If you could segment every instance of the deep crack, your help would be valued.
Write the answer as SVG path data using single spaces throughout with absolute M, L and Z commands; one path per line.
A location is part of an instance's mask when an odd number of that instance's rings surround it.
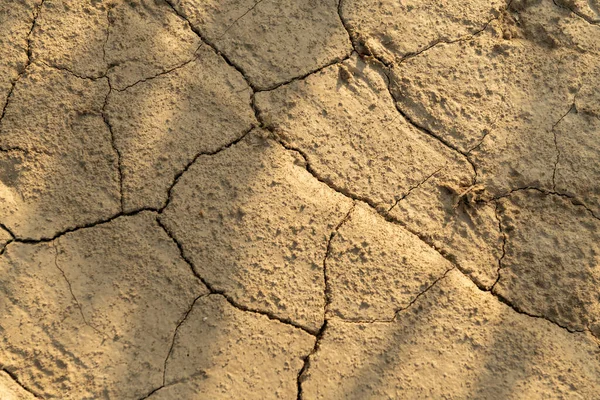
M 506 254 L 506 249 L 507 237 L 502 225 L 502 220 L 499 209 L 499 204 L 498 200 L 494 200 L 495 206 L 494 211 L 498 224 L 498 229 L 502 236 L 502 252 L 501 256 L 498 260 L 497 275 L 496 279 L 492 285 L 489 290 L 492 292 L 497 284 L 500 280 L 501 276 L 502 262 Z
M 202 42 L 206 44 L 230 66 L 236 70 L 244 79 L 254 92 L 257 88 L 255 86 L 248 78 L 242 67 L 236 64 L 225 54 L 220 51 L 217 46 L 206 38 L 204 36 L 191 22 L 186 16 L 177 9 L 171 0 L 165 0 L 165 1 L 177 16 L 186 22 L 191 31 L 195 33 Z
M 5 105 L 3 105 L 2 112 L 0 115 L 0 127 L 3 120 L 5 116 L 7 108 L 9 104 L 10 99 L 12 96 L 16 85 L 32 63 L 31 36 L 32 33 L 36 25 L 40 12 L 45 0 L 41 0 L 40 2 L 33 12 L 32 24 L 30 29 L 26 36 L 27 48 L 26 50 L 27 60 L 21 71 L 19 71 L 16 78 L 11 82 L 11 86 L 6 97 Z
M 277 321 L 303 331 L 314 337 L 318 332 L 311 328 L 297 323 L 288 318 L 280 317 L 270 312 L 262 310 L 250 308 L 240 303 L 227 294 L 225 290 L 217 289 L 209 282 L 197 273 L 191 260 L 185 255 L 185 251 L 182 244 L 178 241 L 174 235 L 160 219 L 160 214 L 157 218 L 157 222 L 177 246 L 179 250 L 181 258 L 187 263 L 195 277 L 204 284 L 211 294 L 221 295 L 230 305 L 241 311 L 248 312 L 265 316 L 271 320 Z
M 348 211 L 338 224 L 335 227 L 332 232 L 331 232 L 326 244 L 326 251 L 322 262 L 323 266 L 324 302 L 324 322 L 327 318 L 328 309 L 331 302 L 330 293 L 331 289 L 330 289 L 328 273 L 327 264 L 327 260 L 330 254 L 332 242 L 337 235 L 340 228 L 350 219 L 351 215 L 355 208 L 356 204 L 354 201 L 352 205 Z
M 23 238 L 16 236 L 13 242 L 17 243 L 34 244 L 51 242 L 69 233 L 75 232 L 82 229 L 86 229 L 111 222 L 120 217 L 125 216 L 133 216 L 145 211 L 158 212 L 158 209 L 148 208 L 142 208 L 128 212 L 122 212 L 85 224 L 73 226 L 55 233 L 53 236 L 47 237 L 42 237 L 38 239 L 27 238 Z
M 579 11 L 574 9 L 568 4 L 564 4 L 560 1 L 554 0 L 552 0 L 554 5 L 571 13 L 577 17 L 591 25 L 598 26 L 600 26 L 600 20 L 596 20 L 589 17 Z
M 116 138 L 113 128 L 111 124 L 108 116 L 106 112 L 106 108 L 108 104 L 110 95 L 113 89 L 111 83 L 109 76 L 106 77 L 108 83 L 109 89 L 104 102 L 101 113 L 104 122 L 108 128 L 110 133 L 111 139 L 111 145 L 116 155 L 117 161 L 119 183 L 120 203 L 120 208 L 121 212 L 124 212 L 124 183 L 122 161 L 122 155 L 117 145 Z
M 362 201 L 366 203 L 376 212 L 380 215 L 387 221 L 399 225 L 417 237 L 451 263 L 456 266 L 458 270 L 472 282 L 482 291 L 488 292 L 495 296 L 498 300 L 512 308 L 516 312 L 532 317 L 546 320 L 570 332 L 577 332 L 559 324 L 545 317 L 528 313 L 524 311 L 499 294 L 494 292 L 478 283 L 462 270 L 460 265 L 456 263 L 455 259 L 442 249 L 438 248 L 423 235 L 415 231 L 409 227 L 402 221 L 392 216 L 387 212 L 378 207 L 371 201 L 352 194 L 345 190 L 337 188 L 334 184 L 318 176 L 308 161 L 308 159 L 302 151 L 291 147 L 281 140 L 279 142 L 284 148 L 298 153 L 304 158 L 307 171 L 319 181 L 327 185 L 333 190 L 355 201 Z M 560 195 L 564 197 L 570 197 L 566 195 Z
M 303 358 L 303 365 L 298 374 L 296 379 L 297 385 L 297 400 L 303 400 L 302 391 L 302 383 L 305 378 L 304 376 L 310 367 L 310 358 L 318 351 L 320 347 L 320 343 L 326 330 L 329 322 L 325 320 L 319 331 L 316 334 L 315 343 L 312 350 L 307 356 Z
M 407 115 L 400 107 L 399 102 L 395 97 L 391 88 L 392 82 L 392 77 L 389 75 L 391 71 L 387 68 L 384 68 L 384 74 L 387 78 L 387 88 L 390 96 L 399 114 L 411 125 L 420 132 L 436 140 L 446 147 L 464 158 L 471 167 L 473 171 L 472 185 L 477 184 L 478 172 L 476 165 L 470 158 L 468 152 L 464 152 L 441 137 L 437 135 L 427 128 L 419 124 Z
M 38 399 L 42 399 L 44 398 L 39 395 L 32 389 L 27 386 L 18 378 L 16 374 L 8 369 L 3 367 L 0 371 L 2 371 L 6 373 L 17 385 L 25 391 L 32 395 L 34 398 Z

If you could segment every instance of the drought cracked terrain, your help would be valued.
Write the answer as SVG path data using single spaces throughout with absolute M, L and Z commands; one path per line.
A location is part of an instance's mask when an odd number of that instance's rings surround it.
M 447 0 L 0 0 L 0 399 L 150 399 L 600 399 L 600 2 L 596 0 Z

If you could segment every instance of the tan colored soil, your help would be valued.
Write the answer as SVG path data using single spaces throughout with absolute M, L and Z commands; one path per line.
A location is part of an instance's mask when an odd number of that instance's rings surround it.
M 348 0 L 19 0 L 0 3 L 0 400 L 63 399 L 169 400 L 240 399 L 600 399 L 600 2 L 596 0 L 502 0 L 484 1 Z

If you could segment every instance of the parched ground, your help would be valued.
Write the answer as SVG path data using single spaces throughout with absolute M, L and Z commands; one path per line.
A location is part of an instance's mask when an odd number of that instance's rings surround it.
M 242 399 L 600 399 L 600 0 L 445 0 L 0 0 L 0 400 L 60 399 Z

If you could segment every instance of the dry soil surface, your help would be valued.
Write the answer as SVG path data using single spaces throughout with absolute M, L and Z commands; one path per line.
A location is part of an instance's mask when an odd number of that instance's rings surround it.
M 215 399 L 600 399 L 600 0 L 108 0 L 0 0 L 0 399 L 208 400 Z

